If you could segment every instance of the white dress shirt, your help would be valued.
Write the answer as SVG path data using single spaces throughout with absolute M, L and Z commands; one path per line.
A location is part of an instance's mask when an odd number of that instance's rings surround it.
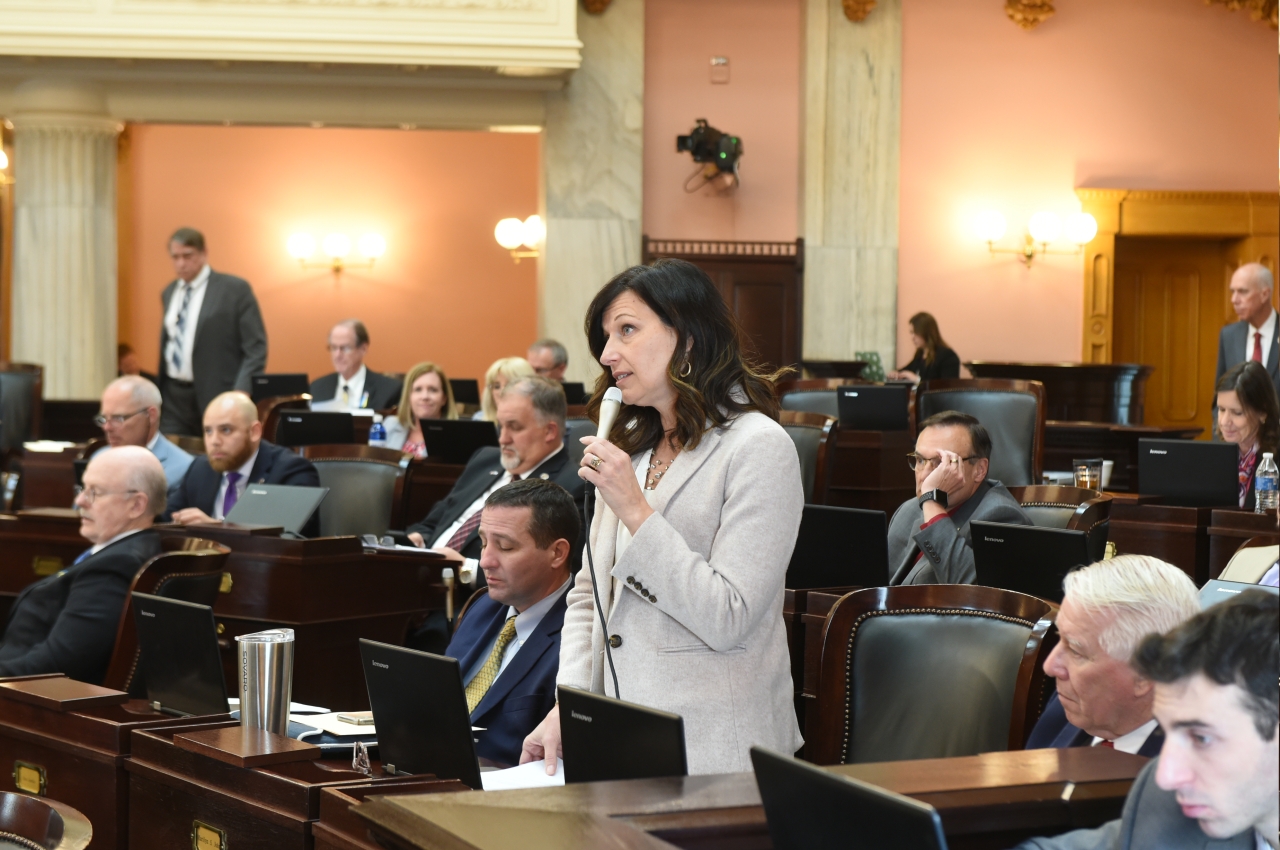
M 237 500 L 242 497 L 249 483 L 249 478 L 259 451 L 255 450 L 245 463 L 236 471 L 240 473 L 240 479 L 236 482 Z M 228 484 L 228 474 L 223 472 L 213 508 L 213 518 L 217 520 L 224 520 L 223 506 Z
M 172 293 L 164 321 L 169 340 L 164 351 L 165 372 L 169 377 L 188 382 L 193 381 L 192 358 L 196 328 L 211 271 L 210 267 L 207 263 L 189 285 L 180 280 Z M 187 316 L 182 335 L 177 334 L 177 322 L 183 299 L 183 293 L 187 287 L 191 292 L 187 308 Z M 182 357 L 182 368 L 174 372 L 172 365 L 172 351 L 179 345 Z
M 348 398 L 347 407 L 353 409 L 362 409 L 367 398 L 364 394 L 364 388 L 368 369 L 362 364 L 358 371 L 349 379 L 344 379 L 341 374 L 337 374 L 337 384 L 335 388 L 334 400 L 340 402 L 342 398 L 342 389 L 344 385 L 348 388 Z
M 1157 725 L 1157 721 L 1153 718 L 1141 726 L 1114 740 L 1113 745 L 1115 750 L 1133 754 L 1137 754 Z M 1095 736 L 1092 742 L 1093 747 L 1097 745 L 1105 739 Z
M 1265 367 L 1269 366 L 1268 359 L 1272 344 L 1276 334 L 1277 313 L 1273 307 L 1269 316 L 1264 321 L 1261 327 L 1250 326 L 1247 330 L 1244 360 L 1247 361 L 1252 359 L 1254 347 L 1254 333 L 1261 332 L 1261 341 L 1262 359 L 1261 364 Z
M 497 674 L 494 678 L 495 682 L 505 670 L 545 615 L 556 602 L 567 590 L 572 582 L 572 576 L 557 589 L 522 612 L 518 612 L 509 606 L 506 619 L 515 618 L 515 637 L 507 644 Z M 493 638 L 464 677 L 464 687 L 475 677 L 483 666 L 497 641 L 498 634 Z

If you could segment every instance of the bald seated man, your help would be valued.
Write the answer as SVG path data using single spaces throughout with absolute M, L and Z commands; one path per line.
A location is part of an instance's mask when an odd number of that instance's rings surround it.
M 154 454 L 161 463 L 171 493 L 179 486 L 194 457 L 162 436 L 159 431 L 162 401 L 159 389 L 148 379 L 135 375 L 126 375 L 110 382 L 102 394 L 99 414 L 94 420 L 103 431 L 108 444 L 99 453 L 115 448 L 128 445 L 146 448 Z
M 181 485 L 173 495 L 170 506 L 173 521 L 186 525 L 210 524 L 222 521 L 250 483 L 282 484 L 300 486 L 320 486 L 318 472 L 308 460 L 262 438 L 262 426 L 258 419 L 257 408 L 248 395 L 238 391 L 231 391 L 215 397 L 206 408 L 203 419 L 203 430 L 206 455 L 195 458 Z M 313 537 L 319 534 L 317 513 L 303 530 L 304 536 Z
M 1229 286 L 1230 300 L 1239 320 L 1221 329 L 1215 384 L 1229 368 L 1248 360 L 1258 360 L 1266 369 L 1279 395 L 1280 388 L 1280 318 L 1272 305 L 1274 282 L 1272 272 L 1260 263 L 1245 263 L 1233 273 Z
M 100 684 L 106 673 L 130 584 L 142 565 L 161 552 L 159 535 L 151 529 L 155 516 L 166 508 L 166 478 L 159 460 L 143 447 L 123 446 L 95 455 L 87 467 L 74 505 L 80 514 L 80 534 L 93 545 L 78 557 L 74 564 L 25 588 L 12 606 L 0 643 L 0 677 L 58 673 L 83 682 Z

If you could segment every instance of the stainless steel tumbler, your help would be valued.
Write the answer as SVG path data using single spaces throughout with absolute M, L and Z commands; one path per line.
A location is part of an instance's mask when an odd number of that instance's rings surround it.
M 283 628 L 263 631 L 236 637 L 239 653 L 241 725 L 245 727 L 257 728 L 283 735 L 287 734 L 292 685 L 294 650 L 294 630 Z

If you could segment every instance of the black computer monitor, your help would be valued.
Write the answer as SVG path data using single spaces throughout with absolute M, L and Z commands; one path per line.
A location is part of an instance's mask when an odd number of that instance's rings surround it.
M 156 711 L 179 716 L 194 716 L 225 713 L 229 709 L 212 607 L 135 592 L 132 596 L 140 659 L 148 699 Z
M 268 398 L 304 394 L 309 392 L 310 384 L 307 373 L 277 373 L 273 374 L 259 374 L 251 376 L 251 398 L 255 403 Z
M 976 574 L 974 584 L 1016 591 L 1054 602 L 1061 602 L 1063 598 L 1062 580 L 1071 569 L 1092 563 L 1088 545 L 1088 534 L 1084 531 L 979 521 L 970 524 Z
M 274 442 L 280 445 L 289 446 L 327 445 L 334 444 L 350 444 L 355 442 L 354 416 L 350 413 L 287 410 L 280 413 Z
M 837 402 L 840 428 L 846 430 L 899 431 L 910 430 L 909 404 L 912 384 L 890 384 L 886 385 L 860 385 L 842 386 L 837 389 Z
M 466 464 L 474 453 L 480 448 L 498 445 L 498 432 L 494 423 L 486 421 L 458 420 L 421 420 L 422 431 L 429 458 L 434 462 L 453 464 Z
M 587 401 L 587 396 L 584 383 L 578 382 L 563 382 L 562 385 L 566 398 L 566 404 L 571 405 L 584 405 Z
M 879 511 L 806 504 L 803 509 L 801 524 L 786 576 L 785 586 L 790 589 L 857 586 L 862 587 L 879 587 L 888 585 L 889 578 L 886 513 Z
M 683 720 L 680 716 L 593 693 L 562 686 L 558 690 L 565 782 L 572 783 L 688 775 Z
M 279 527 L 295 535 L 299 535 L 330 490 L 326 487 L 311 487 L 291 485 L 250 483 L 225 518 L 227 522 L 240 524 Z
M 479 384 L 476 379 L 469 379 L 455 378 L 449 379 L 455 403 L 480 405 Z
M 1239 507 L 1238 446 L 1229 443 L 1187 440 L 1139 439 L 1138 473 L 1140 493 L 1162 496 L 1164 504 L 1191 507 Z
M 1255 589 L 1270 593 L 1274 595 L 1280 595 L 1280 588 L 1274 586 L 1253 584 L 1215 579 L 1207 582 L 1200 591 L 1199 598 L 1202 609 L 1218 603 L 1232 600 L 1241 593 L 1248 590 Z

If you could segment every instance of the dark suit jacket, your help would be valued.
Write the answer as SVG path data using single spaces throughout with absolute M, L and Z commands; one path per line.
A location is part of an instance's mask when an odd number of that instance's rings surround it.
M 417 532 L 422 535 L 427 546 L 431 546 L 437 536 L 460 518 L 465 510 L 505 472 L 500 463 L 500 449 L 496 447 L 484 447 L 475 452 L 448 496 L 437 503 L 423 520 L 408 527 L 405 532 Z M 562 448 L 557 454 L 547 459 L 532 472 L 533 476 L 551 480 L 565 488 L 574 499 L 580 515 L 584 496 L 584 484 L 577 474 L 578 465 L 570 462 L 570 453 Z M 473 531 L 459 551 L 465 558 L 480 559 L 481 547 L 477 531 Z
M 1090 746 L 1094 736 L 1070 724 L 1056 692 L 1050 699 L 1027 741 L 1026 749 L 1059 748 Z M 1149 758 L 1158 756 L 1164 741 L 1164 734 L 1158 724 L 1136 754 Z
M 251 391 L 250 376 L 265 372 L 267 357 L 267 337 L 258 304 L 250 284 L 241 278 L 211 271 L 195 328 L 192 364 L 198 408 L 201 415 L 211 400 L 222 392 L 233 390 Z M 165 352 L 168 341 L 167 328 L 162 320 L 160 348 L 160 387 L 163 392 L 167 374 Z M 178 283 L 175 279 L 162 292 L 162 317 L 166 314 Z
M 374 410 L 383 410 L 398 405 L 402 389 L 401 381 L 366 369 L 364 391 L 368 396 L 367 401 L 362 407 Z M 336 397 L 339 384 L 339 375 L 335 372 L 322 376 L 310 384 L 310 393 L 316 401 L 330 400 Z
M 472 724 L 488 730 L 477 734 L 476 755 L 513 766 L 519 763 L 523 740 L 542 720 L 555 704 L 561 630 L 566 609 L 567 590 L 545 614 L 532 633 L 471 714 Z M 493 600 L 484 592 L 472 603 L 444 654 L 458 659 L 461 673 L 465 675 L 488 649 L 505 622 L 509 607 Z
M 310 461 L 284 448 L 265 440 L 260 441 L 258 454 L 249 476 L 249 483 L 262 483 L 320 487 L 318 472 Z M 198 508 L 211 517 L 214 516 L 214 505 L 221 482 L 222 474 L 213 470 L 206 455 L 200 455 L 195 457 L 179 488 L 171 494 L 168 509 L 170 514 L 189 507 Z M 319 535 L 319 513 L 317 512 L 303 530 L 303 536 L 312 537 Z
M 1218 358 L 1214 382 L 1216 387 L 1217 382 L 1228 369 L 1244 361 L 1246 342 L 1249 338 L 1250 328 L 1248 322 L 1242 320 L 1223 327 L 1220 333 Z M 1269 352 L 1266 354 L 1267 368 L 1278 394 L 1280 394 L 1280 327 L 1273 334 Z M 1280 324 L 1280 312 L 1272 320 Z
M 0 645 L 0 677 L 60 672 L 73 679 L 99 685 L 106 672 L 114 646 L 116 633 L 132 580 L 146 561 L 161 553 L 159 534 L 145 529 L 116 542 L 84 560 L 26 587 L 12 606 Z
M 919 353 L 910 363 L 903 367 L 903 370 L 915 372 L 923 380 L 960 377 L 960 360 L 956 352 L 949 348 L 941 347 L 936 350 L 934 362 L 930 364 L 925 364 L 923 352 Z

